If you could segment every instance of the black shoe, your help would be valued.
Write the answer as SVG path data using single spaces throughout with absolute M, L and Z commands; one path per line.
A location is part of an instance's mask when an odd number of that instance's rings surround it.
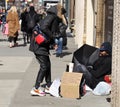
M 61 53 L 59 53 L 55 55 L 57 56 L 55 57 L 59 57 L 62 58 L 63 57 Z
M 31 41 L 27 41 L 28 45 L 30 42 Z
M 26 44 L 28 43 L 24 42 L 24 46 L 28 45 Z
M 61 54 L 56 54 L 56 57 L 59 57 L 60 55 Z
M 60 54 L 60 58 L 63 58 L 63 56 L 64 55 Z

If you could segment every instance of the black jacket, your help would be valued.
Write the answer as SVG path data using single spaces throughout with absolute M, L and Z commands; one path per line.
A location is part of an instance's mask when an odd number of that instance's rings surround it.
M 20 20 L 21 18 L 21 31 L 27 32 L 27 24 L 26 17 L 28 13 L 29 12 L 25 12 L 21 13 Z
M 88 69 L 92 76 L 92 83 L 91 88 L 94 89 L 99 82 L 104 81 L 104 76 L 106 75 L 110 75 L 111 73 L 111 65 L 112 61 L 111 60 L 111 56 L 105 56 L 103 57 L 104 56 L 100 57 L 94 62 L 93 67 L 92 69 Z M 85 81 L 88 82 L 90 81 Z
M 29 19 L 29 15 L 32 17 L 34 18 L 35 26 L 39 20 L 38 14 L 36 12 L 33 6 L 32 7 L 31 5 L 30 10 L 26 16 L 26 20 L 25 18 L 26 22 L 28 24 L 30 20 Z M 31 28 L 30 30 L 27 24 L 27 34 L 28 32 L 28 34 L 32 34 L 33 27 L 32 30 Z M 34 16 L 35 17 L 33 17 L 33 16 Z
M 58 12 L 57 7 L 58 6 L 55 6 L 51 7 L 49 10 L 48 8 L 47 15 L 44 19 L 39 22 L 40 27 L 42 32 L 47 36 L 48 39 L 49 37 L 49 41 L 51 41 L 53 37 L 52 34 L 52 27 L 56 25 L 53 24 L 53 21 L 57 19 L 58 18 L 59 18 L 57 15 Z M 35 42 L 31 41 L 30 47 L 30 51 L 32 51 L 36 54 L 45 55 L 49 55 L 49 50 L 50 42 L 44 43 L 40 45 L 39 45 L 34 41 Z M 57 24 L 56 26 L 58 26 Z

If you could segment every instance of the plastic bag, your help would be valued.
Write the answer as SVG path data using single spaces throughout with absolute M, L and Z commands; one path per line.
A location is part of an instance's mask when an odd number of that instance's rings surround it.
M 110 94 L 111 90 L 111 85 L 105 82 L 102 82 L 98 83 L 98 84 L 94 90 L 93 89 L 93 94 L 96 95 L 106 95 Z
M 59 78 L 58 78 L 54 80 L 50 87 L 49 92 L 50 94 L 56 97 L 60 97 L 59 94 L 59 88 L 61 83 Z

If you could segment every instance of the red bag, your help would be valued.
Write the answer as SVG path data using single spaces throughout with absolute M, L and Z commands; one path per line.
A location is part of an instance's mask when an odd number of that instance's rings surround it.
M 111 81 L 111 76 L 109 75 L 105 75 L 104 78 L 105 82 L 110 83 Z
M 38 34 L 35 38 L 35 40 L 39 45 L 43 43 L 44 41 L 45 43 L 45 39 L 43 35 L 42 34 Z

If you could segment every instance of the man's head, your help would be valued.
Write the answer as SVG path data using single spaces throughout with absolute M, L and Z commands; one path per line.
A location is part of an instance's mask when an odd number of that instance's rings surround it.
M 107 56 L 112 54 L 112 47 L 110 43 L 109 42 L 106 42 L 102 43 L 102 44 L 100 48 L 100 56 Z

